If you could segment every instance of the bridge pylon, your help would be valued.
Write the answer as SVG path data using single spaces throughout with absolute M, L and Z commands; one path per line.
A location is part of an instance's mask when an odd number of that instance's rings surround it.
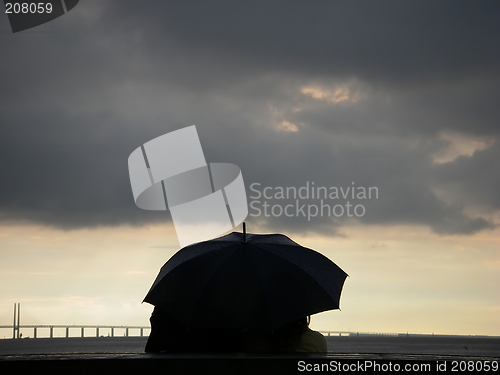
M 13 339 L 19 339 L 20 337 L 20 303 L 15 303 L 14 306 L 14 315 L 13 334 Z M 17 306 L 17 310 L 16 308 Z

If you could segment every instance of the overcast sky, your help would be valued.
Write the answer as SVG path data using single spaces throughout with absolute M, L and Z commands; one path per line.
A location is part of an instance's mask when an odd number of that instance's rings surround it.
M 133 150 L 153 138 L 190 125 L 196 125 L 207 162 L 229 162 L 240 166 L 249 198 L 256 195 L 249 186 L 300 188 L 308 183 L 328 187 L 378 187 L 378 198 L 350 202 L 364 205 L 364 215 L 357 217 L 264 217 L 249 209 L 248 226 L 264 231 L 336 240 L 345 237 L 349 227 L 390 231 L 399 226 L 426 231 L 436 241 L 449 235 L 458 242 L 488 236 L 488 256 L 498 273 L 500 262 L 490 244 L 499 242 L 497 226 L 500 222 L 500 123 L 500 4 L 496 1 L 376 1 L 211 1 L 169 2 L 147 1 L 81 1 L 71 12 L 47 24 L 12 35 L 6 16 L 0 17 L 0 223 L 7 238 L 12 228 L 47 228 L 64 233 L 86 229 L 93 233 L 131 226 L 135 231 L 146 226 L 171 228 L 169 213 L 139 210 L 133 200 L 126 161 Z M 294 204 L 294 200 L 269 199 L 269 204 Z M 157 246 L 176 246 L 172 230 L 169 239 Z M 4 243 L 3 262 L 10 258 Z M 10 306 L 12 296 L 4 297 L 5 306 Z M 301 204 L 321 204 L 311 198 Z M 344 198 L 327 204 L 346 204 Z

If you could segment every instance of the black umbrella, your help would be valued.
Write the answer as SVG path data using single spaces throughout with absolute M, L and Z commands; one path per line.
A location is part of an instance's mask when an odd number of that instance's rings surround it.
M 224 328 L 239 329 L 250 328 L 271 330 L 312 314 L 339 308 L 339 302 L 342 289 L 347 274 L 333 262 L 318 252 L 301 246 L 282 234 L 257 235 L 234 232 L 219 238 L 194 244 L 181 249 L 164 265 L 144 300 L 178 319 L 190 329 L 203 328 Z

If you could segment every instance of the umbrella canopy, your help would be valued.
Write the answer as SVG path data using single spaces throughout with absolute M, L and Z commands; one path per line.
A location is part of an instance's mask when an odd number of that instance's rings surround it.
M 202 328 L 225 328 L 242 329 L 247 328 L 272 330 L 311 314 L 339 308 L 339 302 L 342 289 L 347 274 L 333 262 L 318 252 L 301 246 L 282 234 L 257 235 L 234 232 L 219 238 L 194 244 L 181 249 L 164 265 L 144 300 L 177 318 L 191 329 Z

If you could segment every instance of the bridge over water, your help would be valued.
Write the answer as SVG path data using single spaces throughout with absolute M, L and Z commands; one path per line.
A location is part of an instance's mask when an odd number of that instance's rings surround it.
M 30 328 L 34 331 L 33 338 L 37 338 L 38 329 L 43 328 L 49 328 L 49 337 L 52 338 L 54 337 L 54 328 L 61 328 L 65 329 L 65 337 L 69 337 L 70 329 L 80 329 L 81 335 L 80 337 L 85 337 L 85 329 L 95 329 L 96 335 L 94 336 L 99 337 L 100 330 L 105 329 L 109 329 L 111 332 L 110 336 L 114 338 L 116 329 L 125 330 L 125 336 L 129 336 L 130 330 L 139 330 L 140 334 L 140 338 L 144 336 L 144 330 L 150 330 L 150 326 L 128 326 L 98 325 L 19 325 L 15 326 L 11 325 L 0 325 L 0 328 L 5 328 L 13 330 L 13 338 L 20 338 L 20 329 Z
M 85 329 L 95 329 L 95 337 L 99 337 L 102 330 L 110 330 L 110 337 L 115 337 L 115 330 L 126 331 L 124 336 L 129 337 L 130 330 L 139 330 L 139 336 L 141 337 L 145 336 L 145 331 L 149 334 L 151 328 L 148 326 L 98 325 L 76 325 L 40 324 L 34 324 L 20 325 L 20 303 L 14 305 L 14 325 L 0 325 L 0 329 L 12 329 L 13 334 L 12 338 L 17 339 L 21 338 L 20 329 L 33 329 L 33 338 L 37 338 L 38 330 L 48 328 L 49 330 L 49 338 L 54 338 L 54 329 L 65 329 L 65 337 L 70 338 L 70 330 L 80 329 L 80 337 L 92 337 L 90 336 L 85 336 Z M 367 333 L 344 331 L 319 331 L 326 336 L 341 336 L 364 335 L 374 335 L 373 333 Z M 375 335 L 389 336 L 397 336 L 397 334 L 377 334 Z
M 49 328 L 49 337 L 54 338 L 54 328 L 62 329 L 61 328 L 65 329 L 65 336 L 63 337 L 69 338 L 70 330 L 79 329 L 81 333 L 80 337 L 92 337 L 94 336 L 85 336 L 85 329 L 95 329 L 95 337 L 99 337 L 100 330 L 110 330 L 110 337 L 115 337 L 115 330 L 125 330 L 125 336 L 129 337 L 130 330 L 139 330 L 139 336 L 144 337 L 146 332 L 149 336 L 150 326 L 131 326 L 95 325 L 21 325 L 17 326 L 9 325 L 0 325 L 0 328 L 9 329 L 13 329 L 13 337 L 11 338 L 17 339 L 21 338 L 19 332 L 21 328 L 26 328 L 33 329 L 33 338 L 37 338 L 37 330 L 41 328 Z M 361 335 L 380 336 L 396 336 L 399 334 L 378 333 L 380 334 L 343 331 L 320 331 L 323 335 L 328 337 L 333 336 L 357 336 Z
M 20 316 L 21 309 L 20 302 L 19 303 L 14 304 L 14 320 L 12 325 L 0 325 L 0 329 L 12 329 L 13 334 L 11 338 L 16 339 L 22 338 L 21 329 L 33 329 L 33 338 L 37 338 L 39 333 L 39 329 L 44 329 L 48 328 L 50 338 L 54 338 L 54 329 L 65 329 L 65 337 L 70 337 L 70 328 L 73 332 L 76 329 L 80 330 L 80 337 L 85 337 L 85 329 L 95 329 L 95 336 L 98 337 L 103 330 L 110 330 L 110 337 L 115 337 L 115 330 L 125 331 L 125 336 L 128 337 L 131 330 L 138 333 L 142 338 L 145 334 L 145 330 L 150 330 L 150 326 L 141 326 L 133 325 L 129 326 L 119 325 L 87 325 L 75 324 L 71 325 L 51 324 L 28 324 L 20 325 L 21 315 Z

